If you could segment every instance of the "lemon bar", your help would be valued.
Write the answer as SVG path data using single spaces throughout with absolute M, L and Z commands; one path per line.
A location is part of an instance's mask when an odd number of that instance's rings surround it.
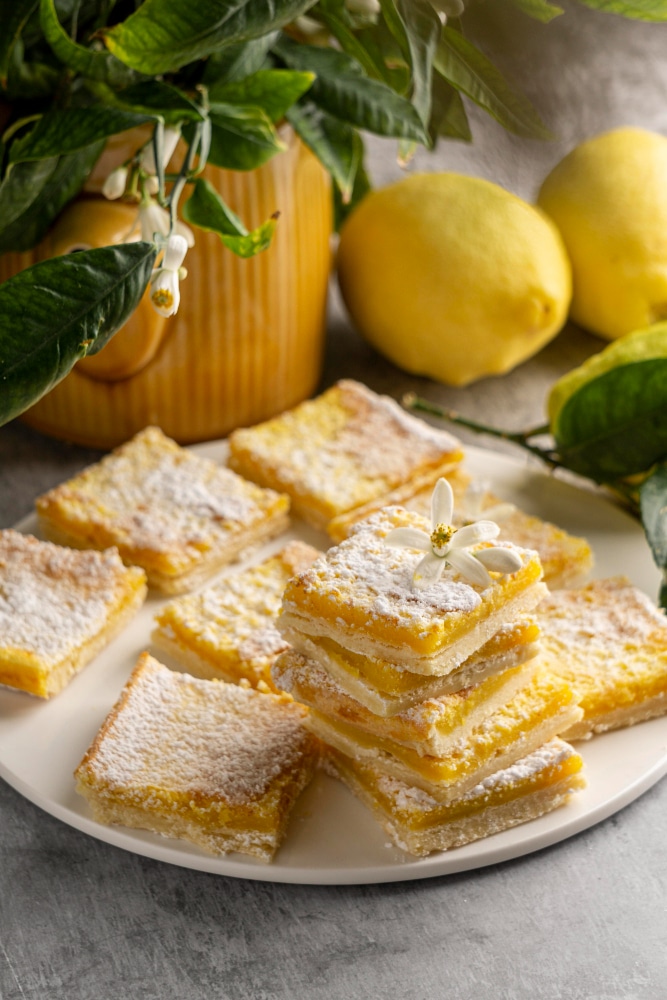
M 454 474 L 448 473 L 447 477 L 453 489 L 456 500 L 455 511 L 455 522 L 459 524 L 470 523 L 481 518 L 490 518 L 498 523 L 500 530 L 499 539 L 510 541 L 522 547 L 538 551 L 542 565 L 545 583 L 552 589 L 571 587 L 582 581 L 593 567 L 593 554 L 588 540 L 570 534 L 556 525 L 524 512 L 513 504 L 506 503 L 491 491 L 480 489 L 463 470 L 456 470 Z M 430 507 L 430 491 L 425 490 L 404 503 L 408 509 L 427 515 Z
M 376 715 L 346 693 L 329 674 L 314 662 L 293 650 L 288 650 L 279 656 L 273 668 L 273 675 L 277 688 L 289 692 L 297 700 L 325 716 L 359 728 L 371 736 L 394 741 L 414 750 L 421 756 L 444 756 L 464 740 L 493 713 L 506 705 L 521 689 L 525 689 L 532 680 L 537 665 L 527 664 L 502 671 L 473 686 L 436 698 L 429 698 L 403 712 L 388 718 Z
M 583 719 L 566 732 L 569 739 L 586 738 L 596 733 L 631 725 L 667 712 L 667 617 L 649 598 L 622 576 L 594 581 L 583 588 L 551 592 L 535 612 L 542 631 L 544 652 L 554 673 L 572 685 L 583 711 Z
M 480 781 L 496 771 L 505 768 L 578 722 L 582 714 L 568 685 L 543 669 L 536 671 L 530 684 L 519 691 L 509 703 L 486 718 L 467 738 L 459 740 L 442 756 L 420 754 L 413 748 L 388 737 L 373 735 L 346 721 L 311 710 L 304 724 L 326 744 L 356 760 L 369 762 L 379 770 L 408 784 L 421 788 L 438 801 L 449 802 L 461 796 Z
M 151 637 L 158 647 L 174 656 L 193 674 L 200 677 L 216 677 L 232 682 L 249 681 L 254 688 L 262 681 L 272 687 L 270 668 L 277 655 L 287 648 L 287 642 L 274 627 L 284 588 L 289 578 L 309 566 L 320 552 L 302 542 L 292 541 L 275 555 L 257 565 L 223 579 L 202 591 L 175 599 L 164 606 L 156 616 L 156 627 Z
M 103 548 L 116 545 L 125 563 L 144 567 L 150 585 L 166 593 L 180 593 L 193 588 L 249 547 L 279 533 L 288 525 L 289 498 L 249 483 L 236 474 L 180 447 L 155 427 L 150 427 L 69 481 L 38 498 L 36 508 L 43 529 L 50 539 L 83 548 Z
M 513 623 L 501 626 L 489 640 L 449 675 L 429 677 L 411 672 L 405 666 L 351 652 L 328 638 L 312 639 L 295 631 L 284 630 L 284 637 L 294 649 L 321 666 L 344 691 L 374 714 L 384 717 L 394 716 L 430 698 L 437 698 L 478 684 L 491 676 L 518 666 L 537 656 L 539 628 L 532 619 L 525 617 Z
M 293 803 L 312 776 L 316 762 L 316 745 L 301 723 L 306 711 L 290 699 L 215 680 L 205 680 L 171 671 L 147 654 L 141 656 L 120 697 L 75 772 L 77 791 L 87 799 L 97 822 L 143 829 L 189 841 L 212 853 L 242 852 L 269 862 L 283 839 Z
M 555 738 L 511 765 L 488 776 L 459 798 L 448 803 L 439 802 L 420 789 L 388 776 L 369 763 L 356 761 L 336 751 L 328 751 L 325 760 L 325 770 L 345 783 L 373 812 L 395 845 L 410 854 L 418 857 L 458 847 L 538 818 L 567 803 L 572 794 L 585 786 L 582 758 L 565 741 Z
M 231 434 L 229 465 L 243 476 L 260 484 L 288 494 L 291 498 L 293 511 L 318 528 L 332 531 L 335 538 L 335 519 L 347 516 L 353 509 L 357 517 L 363 517 L 379 507 L 398 502 L 433 483 L 464 456 L 458 441 L 446 432 L 432 428 L 423 421 L 405 412 L 389 397 L 378 395 L 359 383 L 344 379 L 315 399 L 307 401 L 278 417 L 251 428 L 237 430 Z
M 117 551 L 84 552 L 66 548 L 11 530 L 0 531 L 0 683 L 47 699 L 58 692 L 117 635 L 141 607 L 147 592 L 144 570 L 124 567 Z
M 448 565 L 438 582 L 422 590 L 414 587 L 412 578 L 423 553 L 386 544 L 386 536 L 395 528 L 408 526 L 427 533 L 431 530 L 425 518 L 399 507 L 388 507 L 359 523 L 347 539 L 330 549 L 307 570 L 287 582 L 278 629 L 330 639 L 352 652 L 406 666 L 413 673 L 446 675 L 458 667 L 502 626 L 535 607 L 545 592 L 539 556 L 535 552 L 508 546 L 519 556 L 520 568 L 506 575 L 494 574 L 489 586 L 467 583 Z

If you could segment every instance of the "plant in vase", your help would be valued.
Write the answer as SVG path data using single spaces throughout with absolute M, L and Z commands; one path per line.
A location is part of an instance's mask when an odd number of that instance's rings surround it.
M 440 136 L 471 140 L 462 94 L 482 107 L 513 132 L 537 138 L 549 134 L 535 111 L 466 35 L 464 4 L 458 0 L 236 0 L 96 0 L 6 0 L 0 4 L 0 119 L 2 123 L 0 195 L 0 253 L 20 257 L 22 269 L 0 286 L 0 423 L 14 418 L 60 382 L 80 360 L 94 369 L 97 355 L 144 301 L 169 323 L 188 293 L 186 273 L 195 257 L 190 245 L 212 237 L 240 259 L 254 258 L 268 249 L 281 222 L 272 211 L 248 225 L 210 178 L 210 169 L 246 173 L 260 170 L 287 147 L 286 127 L 317 157 L 332 179 L 339 219 L 367 192 L 362 131 L 398 139 L 400 160 L 408 162 L 417 144 L 433 147 Z M 33 251 L 59 226 L 71 222 L 73 203 L 118 137 L 129 138 L 130 151 L 103 176 L 103 192 L 128 219 L 108 245 L 89 247 L 92 241 L 56 242 L 55 255 L 34 262 Z M 666 19 L 665 5 L 602 0 L 581 0 L 589 6 L 647 19 Z M 511 0 L 529 15 L 546 22 L 562 10 L 546 0 Z M 153 357 L 161 336 L 159 329 L 137 348 L 137 369 Z

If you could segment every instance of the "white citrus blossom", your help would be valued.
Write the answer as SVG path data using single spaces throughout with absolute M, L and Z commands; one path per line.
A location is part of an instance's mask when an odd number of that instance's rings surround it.
M 102 193 L 107 199 L 112 200 L 120 198 L 125 192 L 128 174 L 128 168 L 125 166 L 119 166 L 110 172 L 105 181 L 102 188 Z
M 420 529 L 408 527 L 394 529 L 385 537 L 385 543 L 394 546 L 412 548 L 426 553 L 416 567 L 413 578 L 415 587 L 422 589 L 436 583 L 440 578 L 447 563 L 469 582 L 486 587 L 492 583 L 488 570 L 503 573 L 516 572 L 523 563 L 517 552 L 501 546 L 488 546 L 472 553 L 467 550 L 481 542 L 491 542 L 498 536 L 500 529 L 492 520 L 481 520 L 458 529 L 452 526 L 453 506 L 453 494 L 450 484 L 442 477 L 436 485 L 432 499 L 432 530 L 430 534 Z
M 163 167 L 166 167 L 174 153 L 181 135 L 180 128 L 168 126 L 164 129 L 163 138 L 163 152 L 162 159 Z M 141 152 L 140 165 L 147 173 L 152 175 L 157 173 L 155 159 L 153 142 L 149 142 Z
M 168 236 L 170 229 L 170 213 L 151 199 L 149 199 L 139 207 L 139 218 L 138 222 L 141 232 L 141 239 L 150 242 L 154 240 L 155 235 Z M 175 227 L 175 233 L 184 238 L 188 248 L 193 247 L 195 242 L 192 230 L 182 222 L 176 220 Z
M 188 248 L 186 240 L 181 235 L 173 234 L 167 240 L 161 266 L 154 270 L 150 282 L 150 296 L 152 305 L 160 315 L 168 317 L 176 313 L 180 303 L 179 273 Z

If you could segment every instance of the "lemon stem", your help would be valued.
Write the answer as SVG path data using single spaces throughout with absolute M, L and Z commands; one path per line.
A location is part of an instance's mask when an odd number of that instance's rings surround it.
M 565 468 L 564 464 L 558 459 L 554 450 L 538 446 L 530 443 L 532 438 L 549 433 L 548 425 L 541 426 L 526 432 L 513 432 L 485 425 L 463 416 L 456 411 L 443 407 L 417 396 L 413 393 L 409 393 L 404 396 L 402 401 L 404 406 L 415 411 L 426 413 L 470 430 L 476 433 L 484 434 L 516 444 L 531 453 L 553 468 Z

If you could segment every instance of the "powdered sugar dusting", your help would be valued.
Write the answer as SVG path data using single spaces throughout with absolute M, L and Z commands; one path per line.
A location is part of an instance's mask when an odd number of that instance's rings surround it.
M 38 510 L 47 513 L 52 506 L 58 509 L 74 532 L 95 526 L 108 533 L 116 545 L 146 552 L 171 552 L 185 549 L 194 557 L 198 551 L 207 550 L 220 539 L 258 520 L 270 504 L 277 499 L 276 494 L 247 482 L 230 470 L 181 448 L 155 428 L 149 428 L 69 482 L 58 487 L 37 501 Z
M 350 380 L 343 380 L 315 400 L 310 400 L 277 418 L 257 427 L 235 432 L 231 440 L 233 457 L 236 448 L 249 451 L 254 460 L 275 471 L 286 487 L 313 498 L 327 507 L 331 515 L 349 510 L 391 490 L 410 479 L 423 467 L 437 466 L 450 459 L 455 462 L 460 456 L 460 445 L 454 437 L 405 412 L 389 397 L 379 396 L 361 384 Z
M 88 639 L 98 634 L 106 623 L 110 609 L 118 600 L 128 576 L 139 571 L 125 568 L 116 550 L 97 551 L 77 551 L 38 540 L 11 530 L 0 532 L 0 650 L 24 650 L 37 655 L 48 666 L 55 665 Z
M 575 590 L 556 591 L 548 595 L 538 608 L 537 617 L 543 637 L 552 645 L 571 653 L 584 646 L 587 653 L 610 654 L 622 648 L 642 648 L 654 633 L 661 630 L 663 643 L 667 642 L 667 617 L 640 591 L 623 578 L 613 578 L 594 582 L 586 587 Z
M 479 606 L 483 589 L 462 581 L 453 569 L 447 568 L 439 582 L 428 588 L 416 590 L 413 585 L 414 569 L 423 554 L 409 549 L 390 547 L 384 543 L 384 538 L 394 527 L 408 525 L 428 530 L 428 523 L 421 517 L 397 507 L 388 507 L 356 525 L 350 537 L 329 551 L 298 579 L 298 587 L 289 588 L 284 603 L 286 610 L 299 610 L 299 594 L 317 593 L 319 597 L 326 596 L 343 608 L 347 604 L 363 609 L 370 619 L 384 619 L 400 625 L 427 630 L 436 618 L 440 621 L 443 616 L 469 613 Z
M 219 681 L 205 681 L 171 671 L 147 656 L 126 691 L 124 704 L 100 739 L 92 766 L 98 779 L 117 789 L 141 789 L 160 787 L 172 792 L 224 801 L 234 806 L 255 801 L 265 794 L 274 780 L 300 762 L 310 740 L 301 724 L 305 709 L 293 702 Z

